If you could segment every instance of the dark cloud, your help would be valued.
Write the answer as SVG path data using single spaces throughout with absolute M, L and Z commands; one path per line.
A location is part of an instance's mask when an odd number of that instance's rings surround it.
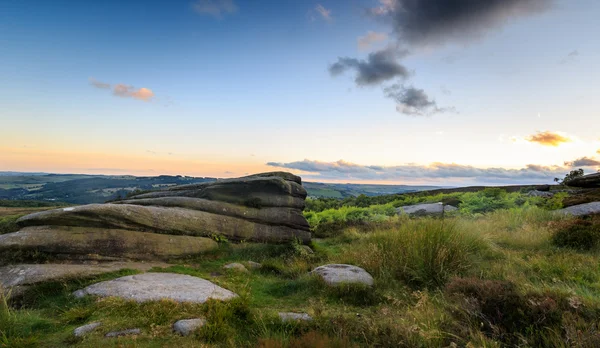
M 412 45 L 419 45 L 442 44 L 448 41 L 457 41 L 462 42 L 480 38 L 491 30 L 499 28 L 511 19 L 535 14 L 546 10 L 553 4 L 553 0 L 380 0 L 381 6 L 370 10 L 373 15 L 391 24 L 395 34 L 400 41 Z
M 403 50 L 399 50 L 395 47 L 388 47 L 388 48 L 378 51 L 369 54 L 366 60 L 361 60 L 354 58 L 340 57 L 337 62 L 329 66 L 329 71 L 332 76 L 337 76 L 350 70 L 356 73 L 355 83 L 360 86 L 371 85 L 377 85 L 383 82 L 396 78 L 406 79 L 410 76 L 410 72 L 406 67 L 399 63 L 398 59 L 406 55 L 408 52 Z
M 413 164 L 394 166 L 359 165 L 341 160 L 336 162 L 322 162 L 305 159 L 301 161 L 286 163 L 269 162 L 267 165 L 275 167 L 302 171 L 312 173 L 304 176 L 312 179 L 335 180 L 378 180 L 387 181 L 419 179 L 430 180 L 469 180 L 481 182 L 504 182 L 508 183 L 521 182 L 542 182 L 551 181 L 558 176 L 563 176 L 570 171 L 567 167 L 530 165 L 520 169 L 488 168 L 479 168 L 472 166 L 454 164 L 434 163 L 426 166 Z
M 570 162 L 565 162 L 566 167 L 567 166 L 574 167 L 591 167 L 600 166 L 600 161 L 587 157 L 583 157 Z
M 548 131 L 539 132 L 526 138 L 527 141 L 537 143 L 546 146 L 552 146 L 556 147 L 564 143 L 573 141 L 567 137 L 557 133 Z
M 448 108 L 439 108 L 435 100 L 430 99 L 424 90 L 411 87 L 407 87 L 396 84 L 392 85 L 392 86 L 384 88 L 384 92 L 387 97 L 393 99 L 397 104 L 397 111 L 407 115 L 416 116 L 428 116 L 439 113 L 450 112 L 456 112 L 455 108 L 452 107 Z

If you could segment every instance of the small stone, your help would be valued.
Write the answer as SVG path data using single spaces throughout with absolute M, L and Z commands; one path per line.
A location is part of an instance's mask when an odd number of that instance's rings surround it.
M 368 272 L 361 268 L 356 266 L 344 264 L 330 264 L 318 267 L 311 272 L 319 275 L 329 286 L 336 286 L 344 284 L 363 284 L 371 287 L 374 283 L 374 279 Z
M 250 269 L 258 269 L 262 267 L 262 264 L 255 262 L 251 261 L 247 261 L 246 263 Z
M 533 190 L 528 193 L 528 196 L 533 197 L 551 198 L 555 195 L 553 193 L 549 192 L 534 190 Z
M 103 324 L 100 322 L 92 322 L 94 323 L 87 324 L 74 329 L 73 335 L 77 337 L 80 337 L 94 330 Z
M 277 314 L 279 315 L 279 317 L 283 322 L 296 321 L 311 321 L 312 317 L 306 313 L 283 312 L 281 312 Z
M 191 319 L 181 320 L 177 321 L 173 326 L 173 330 L 183 336 L 187 336 L 194 331 L 199 328 L 205 325 L 206 321 L 200 318 Z
M 308 254 L 314 254 L 314 252 L 309 246 L 305 245 L 301 245 L 300 248 L 306 252 Z
M 248 272 L 248 271 L 244 265 L 240 263 L 232 263 L 225 265 L 223 268 L 245 273 Z
M 139 328 L 136 328 L 132 329 L 128 329 L 120 331 L 116 331 L 110 332 L 105 335 L 105 337 L 109 338 L 125 336 L 132 335 L 137 335 L 141 334 L 141 330 Z

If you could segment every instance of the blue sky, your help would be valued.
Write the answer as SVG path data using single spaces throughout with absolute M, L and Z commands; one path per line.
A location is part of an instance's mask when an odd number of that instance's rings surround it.
M 600 3 L 590 0 L 511 0 L 505 9 L 469 9 L 455 24 L 471 21 L 477 24 L 450 36 L 438 32 L 433 43 L 407 40 L 399 30 L 410 17 L 399 14 L 400 5 L 410 9 L 407 0 L 321 1 L 246 1 L 238 0 L 164 1 L 7 1 L 0 3 L 0 170 L 229 176 L 283 168 L 319 181 L 460 184 L 479 183 L 546 182 L 582 163 L 588 172 L 600 167 L 599 102 L 597 98 L 600 50 L 595 35 L 600 32 Z M 328 69 L 342 57 L 359 60 L 391 47 L 411 52 L 392 58 L 411 72 L 408 78 L 396 75 L 377 84 L 356 85 L 354 67 L 334 77 Z M 401 86 L 399 91 L 418 91 L 426 110 L 407 109 L 416 99 L 402 103 L 386 97 L 384 89 L 394 84 Z M 379 41 L 361 48 L 356 41 L 370 32 L 378 33 Z M 424 9 L 416 6 L 414 13 L 418 21 L 431 20 Z M 544 4 L 543 11 L 522 11 L 520 6 Z M 373 15 L 376 9 L 385 9 L 385 15 Z M 422 0 L 433 5 L 440 0 Z M 412 110 L 411 115 L 397 111 Z

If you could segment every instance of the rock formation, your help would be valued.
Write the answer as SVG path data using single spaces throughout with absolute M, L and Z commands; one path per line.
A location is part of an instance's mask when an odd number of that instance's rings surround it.
M 309 225 L 302 213 L 307 193 L 302 186 L 300 177 L 285 172 L 272 172 L 235 179 L 225 179 L 207 183 L 178 186 L 132 196 L 126 200 L 105 204 L 95 204 L 50 210 L 24 216 L 17 221 L 22 230 L 0 236 L 0 253 L 9 250 L 44 253 L 68 259 L 118 260 L 123 259 L 150 260 L 176 258 L 200 253 L 217 248 L 216 239 L 225 238 L 231 241 L 250 241 L 272 243 L 281 243 L 297 240 L 305 244 L 310 241 Z
M 593 174 L 585 175 L 571 180 L 568 182 L 568 186 L 574 187 L 587 188 L 600 188 L 600 173 L 595 173 Z

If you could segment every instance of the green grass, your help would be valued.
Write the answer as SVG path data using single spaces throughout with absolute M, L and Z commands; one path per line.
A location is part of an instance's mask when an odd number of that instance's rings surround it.
M 99 346 L 180 347 L 214 346 L 221 347 L 371 347 L 513 347 L 596 347 L 600 341 L 600 247 L 574 248 L 554 245 L 553 237 L 560 228 L 572 225 L 576 219 L 557 216 L 548 210 L 559 205 L 557 200 L 530 199 L 519 193 L 489 191 L 472 195 L 458 194 L 451 197 L 418 197 L 419 201 L 437 201 L 444 198 L 460 199 L 461 205 L 459 213 L 443 218 L 410 218 L 393 216 L 394 207 L 407 201 L 364 207 L 350 207 L 306 213 L 319 238 L 311 244 L 313 255 L 298 244 L 274 245 L 222 242 L 216 251 L 172 262 L 170 267 L 153 271 L 178 273 L 201 277 L 237 293 L 240 298 L 228 303 L 185 304 L 163 301 L 140 304 L 119 299 L 73 298 L 70 294 L 75 290 L 95 282 L 135 273 L 127 270 L 93 277 L 41 284 L 12 299 L 0 298 L 0 346 L 82 347 Z M 326 263 L 346 263 L 365 268 L 376 280 L 373 288 L 349 285 L 331 289 L 308 271 Z M 205 317 L 209 324 L 188 337 L 175 336 L 171 327 L 175 320 Z M 282 323 L 277 316 L 277 312 L 307 312 L 314 320 L 303 323 Z M 260 262 L 264 267 L 240 273 L 222 268 L 227 262 Z M 111 340 L 103 337 L 106 332 L 134 327 L 142 329 L 142 335 Z M 74 328 L 93 321 L 102 321 L 102 327 L 80 339 L 75 339 L 72 334 Z

